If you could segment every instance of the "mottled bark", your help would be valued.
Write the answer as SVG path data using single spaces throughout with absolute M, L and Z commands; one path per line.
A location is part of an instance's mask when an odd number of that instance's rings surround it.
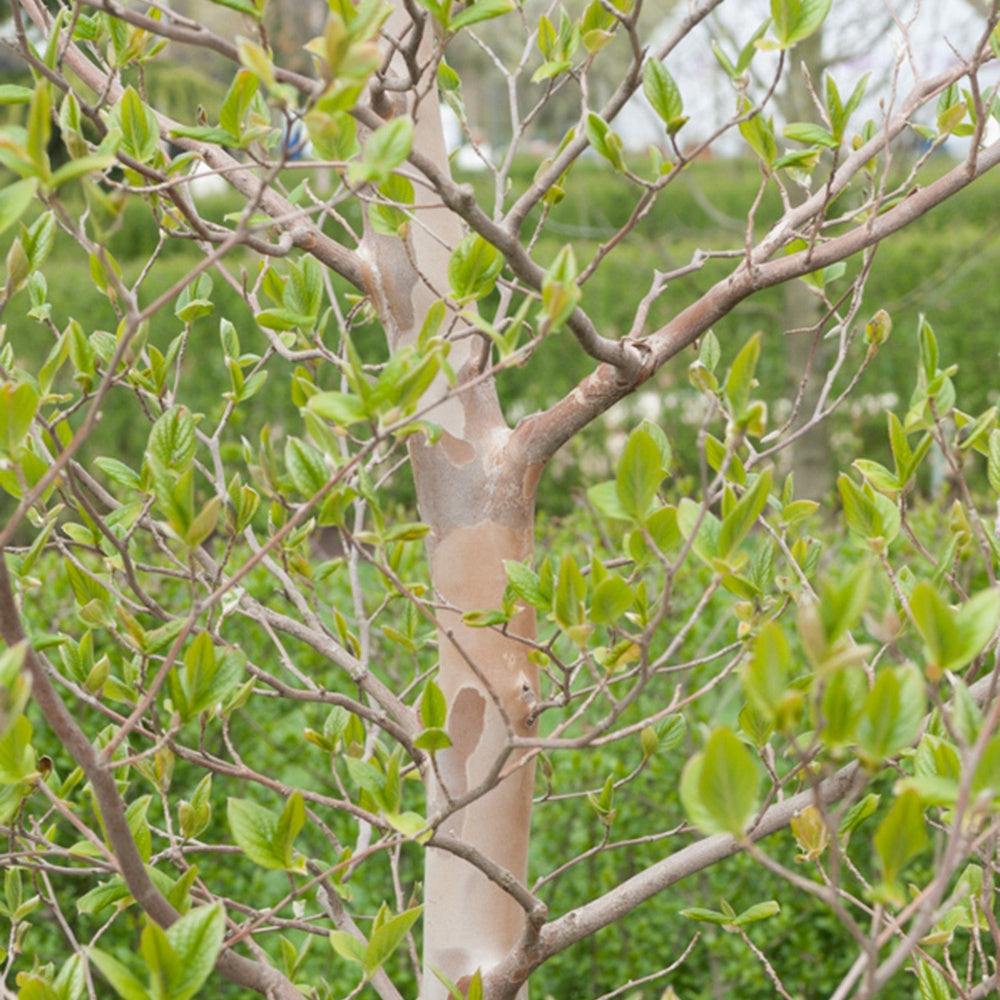
M 534 496 L 539 467 L 531 467 L 511 445 L 513 437 L 503 418 L 492 379 L 482 375 L 483 344 L 476 335 L 455 336 L 448 360 L 460 384 L 456 392 L 440 376 L 423 401 L 435 405 L 427 416 L 443 430 L 435 445 L 416 438 L 410 447 L 420 518 L 431 527 L 428 543 L 432 583 L 437 601 L 440 668 L 436 679 L 449 704 L 447 730 L 454 746 L 438 753 L 427 769 L 428 814 L 443 835 L 460 840 L 523 883 L 526 877 L 534 764 L 522 754 L 510 753 L 511 736 L 531 735 L 539 676 L 517 636 L 534 637 L 534 612 L 522 612 L 509 624 L 508 634 L 465 626 L 463 612 L 500 606 L 506 582 L 504 560 L 529 560 L 533 550 Z M 487 972 L 513 949 L 524 932 L 524 908 L 470 861 L 438 848 L 427 851 L 425 883 L 423 1000 L 443 1000 L 449 995 L 434 970 L 462 986 L 477 969 Z M 449 253 L 465 232 L 463 224 L 424 184 L 417 183 L 414 218 L 405 240 L 367 233 L 362 249 L 364 283 L 385 325 L 391 349 L 414 341 L 431 306 L 447 292 Z M 410 112 L 415 120 L 414 153 L 448 171 L 435 87 L 417 86 L 423 96 L 416 107 L 396 107 L 393 113 Z M 406 36 L 405 16 L 396 15 L 388 30 L 398 39 Z M 467 324 L 451 312 L 444 327 L 455 335 Z

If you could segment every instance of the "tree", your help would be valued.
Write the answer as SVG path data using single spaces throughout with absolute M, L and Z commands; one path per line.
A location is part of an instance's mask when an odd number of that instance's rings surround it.
M 30 919 L 21 877 L 54 909 L 73 954 L 58 970 L 25 970 L 20 996 L 81 996 L 94 965 L 122 997 L 192 997 L 211 971 L 269 998 L 330 994 L 333 975 L 314 975 L 302 944 L 271 945 L 265 930 L 322 938 L 383 998 L 402 995 L 384 967 L 422 914 L 422 996 L 525 997 L 529 976 L 545 962 L 684 878 L 740 851 L 830 909 L 858 947 L 835 996 L 876 996 L 908 962 L 926 996 L 981 995 L 995 984 L 992 869 L 974 864 L 996 834 L 995 533 L 971 499 L 974 450 L 987 454 L 989 489 L 1000 490 L 997 413 L 961 414 L 929 323 L 922 326 L 914 401 L 888 424 L 895 471 L 868 459 L 839 481 L 844 520 L 868 560 L 826 575 L 802 524 L 814 509 L 771 473 L 790 426 L 770 430 L 754 372 L 771 339 L 758 335 L 734 351 L 724 379 L 716 325 L 758 291 L 803 278 L 821 291 L 835 355 L 829 400 L 843 399 L 890 331 L 886 314 L 859 319 L 865 278 L 878 243 L 967 187 L 1000 162 L 1000 143 L 983 141 L 996 101 L 987 73 L 998 44 L 996 3 L 948 69 L 924 74 L 910 21 L 879 113 L 860 76 L 848 91 L 814 80 L 813 117 L 776 133 L 768 107 L 798 45 L 821 27 L 831 3 L 779 0 L 741 50 L 714 48 L 735 89 L 733 114 L 688 146 L 683 95 L 698 84 L 668 70 L 680 43 L 710 46 L 702 22 L 723 0 L 705 0 L 651 42 L 640 3 L 594 1 L 577 18 L 548 12 L 533 20 L 507 0 L 452 4 L 333 0 L 307 76 L 273 61 L 264 1 L 230 0 L 232 38 L 164 8 L 99 0 L 50 10 L 35 0 L 13 6 L 17 46 L 37 83 L 3 92 L 26 116 L 0 140 L 0 162 L 17 177 L 0 195 L 0 226 L 14 227 L 2 304 L 25 303 L 52 342 L 26 360 L 4 347 L 2 486 L 12 499 L 0 538 L 0 631 L 7 642 L 0 775 L 8 840 L 7 911 L 15 930 Z M 642 753 L 636 771 L 716 705 L 679 782 L 691 842 L 558 917 L 526 876 L 535 772 L 568 752 Z M 670 495 L 671 445 L 663 429 L 644 423 L 628 433 L 613 479 L 588 491 L 603 536 L 535 558 L 536 497 L 546 464 L 581 431 L 695 344 L 689 378 L 708 402 L 695 495 Z M 595 324 L 587 286 L 681 174 L 733 135 L 756 155 L 762 176 L 741 246 L 698 250 L 683 268 L 635 276 L 631 328 L 613 334 Z M 446 63 L 449 40 L 500 17 L 523 41 L 508 78 L 514 137 L 486 195 L 450 175 L 438 92 L 458 100 L 462 81 Z M 586 262 L 570 242 L 543 259 L 546 226 L 588 150 L 600 155 L 631 198 L 628 217 Z M 223 104 L 178 123 L 144 100 L 144 66 L 180 47 L 225 61 L 231 82 Z M 572 390 L 509 426 L 497 379 L 528 380 L 535 354 L 555 339 L 593 364 Z M 909 510 L 911 482 L 935 440 L 951 462 L 959 499 L 939 551 L 921 536 Z M 44 266 L 59 230 L 78 246 L 108 307 L 109 329 L 84 327 Z M 577 117 L 528 182 L 514 184 L 515 156 L 554 94 L 575 94 Z M 83 913 L 143 911 L 139 966 L 115 942 L 128 921 L 112 916 L 79 942 L 56 879 L 88 880 Z M 614 123 L 641 90 L 663 123 L 662 144 L 640 157 L 624 149 Z M 114 255 L 130 198 L 144 201 L 158 228 L 142 268 L 129 272 Z M 123 401 L 146 435 L 144 455 L 87 453 Z M 743 928 L 776 912 L 770 899 L 745 911 L 692 909 L 687 916 L 735 930 L 782 992 L 781 978 Z M 591 106 L 587 80 L 613 35 L 627 38 L 630 57 L 608 102 Z M 281 714 L 309 722 L 287 769 L 253 744 L 246 726 L 281 727 Z M 196 162 L 222 177 L 242 197 L 237 209 L 216 217 L 189 187 Z M 818 876 L 806 877 L 763 852 L 758 841 L 789 826 Z M 299 425 L 264 425 L 254 407 L 282 373 Z M 937 861 L 908 901 L 902 875 L 928 844 L 925 822 L 936 827 Z M 173 243 L 188 240 L 204 253 L 195 268 L 158 286 Z M 588 790 L 607 837 L 627 778 Z M 930 932 L 949 942 L 959 927 L 978 936 L 961 963 L 931 951 Z M 208 346 L 205 319 L 226 294 L 247 308 L 219 318 L 221 350 Z M 412 469 L 420 517 L 399 513 L 394 475 Z M 255 865 L 233 898 L 217 853 Z M 197 403 L 184 388 L 212 364 L 217 400 Z M 690 302 L 673 301 L 670 283 L 693 272 L 705 281 Z M 308 174 L 318 160 L 337 172 L 333 193 L 319 196 Z M 930 153 L 957 137 L 968 150 L 942 170 Z M 337 535 L 335 556 L 324 560 L 311 541 L 322 527 Z M 521 109 L 516 83 L 530 72 L 538 97 Z M 770 58 L 768 85 L 751 85 L 750 63 Z M 928 150 L 911 160 L 897 149 L 916 131 Z M 383 889 L 360 889 L 366 870 L 381 872 Z M 848 836 L 877 810 L 875 834 Z M 66 159 L 49 152 L 56 123 Z M 315 160 L 294 159 L 307 136 Z

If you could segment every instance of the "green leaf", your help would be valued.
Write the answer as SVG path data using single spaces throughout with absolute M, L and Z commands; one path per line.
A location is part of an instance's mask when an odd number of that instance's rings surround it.
M 925 642 L 931 661 L 928 667 L 940 677 L 955 654 L 961 642 L 953 614 L 932 584 L 922 580 L 914 589 L 910 602 L 910 610 L 916 624 Z
M 776 622 L 769 621 L 762 626 L 754 642 L 752 656 L 743 674 L 743 687 L 750 704 L 768 719 L 773 720 L 786 694 L 792 664 L 791 649 L 782 629 Z
M 147 446 L 147 455 L 151 460 L 162 468 L 179 472 L 187 468 L 193 460 L 196 448 L 195 423 L 190 411 L 181 406 L 174 406 L 167 410 L 154 424 L 151 430 Z
M 358 397 L 339 391 L 319 392 L 310 397 L 306 405 L 307 409 L 320 417 L 340 426 L 348 426 L 368 419 L 368 415 L 362 402 Z
M 468 234 L 459 243 L 451 255 L 448 266 L 448 276 L 452 296 L 458 304 L 462 304 L 481 299 L 492 291 L 504 264 L 503 254 L 478 234 Z
M 21 714 L 0 739 L 0 785 L 18 784 L 33 774 L 36 769 L 36 759 L 31 743 L 33 728 L 27 717 Z
M 265 5 L 257 0 L 209 0 L 212 4 L 234 10 L 240 13 L 245 14 L 259 21 L 261 18 Z
M 151 795 L 144 795 L 130 802 L 126 811 L 126 819 L 138 852 L 144 862 L 149 862 L 152 848 L 152 840 L 150 828 L 147 818 L 147 814 L 151 799 Z
M 738 126 L 741 134 L 753 150 L 767 166 L 773 166 L 777 158 L 777 147 L 774 134 L 773 120 L 758 112 L 754 114 L 749 118 L 740 122 Z M 749 113 L 750 109 L 747 105 L 742 111 Z
M 912 788 L 900 794 L 875 833 L 874 842 L 881 864 L 885 882 L 894 885 L 905 866 L 923 849 L 927 842 L 925 819 L 919 796 Z
M 757 476 L 752 487 L 747 490 L 734 507 L 722 520 L 719 536 L 717 554 L 720 559 L 727 559 L 746 536 L 766 506 L 770 491 L 772 480 L 770 468 Z
M 731 922 L 733 926 L 740 927 L 769 918 L 780 912 L 780 905 L 775 899 L 755 904 L 743 911 L 735 918 Z
M 274 66 L 268 53 L 259 44 L 240 36 L 237 40 L 238 57 L 241 64 L 252 73 L 268 88 L 274 88 L 276 82 Z M 228 7 L 240 2 L 240 0 L 221 0 Z
M 952 993 L 943 975 L 926 961 L 920 960 L 917 966 L 917 980 L 921 1000 L 952 1000 Z
M 625 508 L 619 498 L 617 481 L 606 481 L 589 487 L 586 494 L 589 503 L 601 514 L 619 520 L 631 520 L 632 516 Z
M 220 126 L 238 143 L 242 132 L 243 122 L 252 100 L 259 87 L 258 76 L 246 69 L 241 69 L 237 73 L 225 97 L 219 113 Z
M 26 151 L 39 176 L 48 179 L 50 172 L 50 164 L 47 150 L 51 134 L 51 110 L 49 96 L 49 85 L 45 80 L 39 79 L 35 87 L 29 111 L 26 144 Z
M 665 472 L 661 462 L 661 448 L 646 430 L 637 428 L 630 434 L 617 467 L 615 483 L 617 496 L 625 512 L 633 519 L 641 521 L 648 515 Z
M 947 669 L 956 670 L 963 667 L 983 651 L 995 633 L 1000 622 L 1000 591 L 994 587 L 974 595 L 958 609 L 955 621 L 960 639 L 957 657 Z
M 923 679 L 919 671 L 910 665 L 881 670 L 867 697 L 857 725 L 856 736 L 859 752 L 866 762 L 873 765 L 893 756 L 914 742 L 920 731 L 926 708 L 926 698 Z
M 675 134 L 687 120 L 683 115 L 683 102 L 678 86 L 664 65 L 658 59 L 648 59 L 643 70 L 643 91 L 651 106 L 667 127 L 669 134 Z
M 124 882 L 118 875 L 107 882 L 100 883 L 77 899 L 76 906 L 79 913 L 97 915 L 105 908 L 123 900 L 131 901 L 131 896 Z
M 757 769 L 747 748 L 728 727 L 718 727 L 712 733 L 704 751 L 689 762 L 682 777 L 681 798 L 692 822 L 708 833 L 720 832 L 740 836 L 755 808 L 759 778 Z
M 859 488 L 847 474 L 841 474 L 837 481 L 845 519 L 852 534 L 878 551 L 884 551 L 898 535 L 901 524 L 901 516 L 895 504 L 885 496 L 874 492 L 870 485 Z
M 211 819 L 212 814 L 211 799 L 211 774 L 207 774 L 197 785 L 191 801 L 180 800 L 178 807 L 178 817 L 182 835 L 186 840 L 196 837 L 206 829 Z
M 513 591 L 530 606 L 540 610 L 547 610 L 550 605 L 551 599 L 542 589 L 540 576 L 523 563 L 506 560 L 504 564 L 508 582 Z
M 277 331 L 286 331 L 298 328 L 311 329 L 315 324 L 317 316 L 298 312 L 287 308 L 276 308 L 263 310 L 255 314 L 254 318 L 260 326 Z
M 181 291 L 175 306 L 175 316 L 185 323 L 189 323 L 202 316 L 208 315 L 213 311 L 214 305 L 210 298 L 213 285 L 211 278 L 208 274 L 201 274 Z
M 18 85 L 10 84 L 0 84 L 0 105 L 24 104 L 31 101 L 34 91 L 30 88 Z
M 140 936 L 140 952 L 150 975 L 151 985 L 150 993 L 157 998 L 173 997 L 172 980 L 180 971 L 180 964 L 177 956 L 163 929 L 149 919 Z
M 822 586 L 818 608 L 826 647 L 830 647 L 858 622 L 867 604 L 871 589 L 872 572 L 869 560 L 862 560 L 839 585 L 829 580 Z
M 387 200 L 374 202 L 369 207 L 369 220 L 375 232 L 385 235 L 405 236 L 408 230 L 411 216 L 402 206 L 413 205 L 415 196 L 412 182 L 407 178 L 397 173 L 390 176 L 388 180 L 379 185 L 378 192 Z M 439 76 L 441 68 L 446 64 L 442 63 L 439 67 Z
M 541 318 L 546 332 L 558 329 L 570 318 L 582 294 L 576 280 L 578 272 L 574 253 L 571 245 L 567 244 L 562 247 L 552 264 L 545 273 L 542 283 L 542 303 Z
M 122 151 L 142 163 L 147 163 L 154 158 L 159 148 L 160 133 L 158 121 L 154 112 L 144 105 L 138 93 L 130 85 L 125 91 L 112 112 L 111 122 L 119 127 L 122 133 Z
M 214 966 L 222 945 L 225 929 L 225 914 L 221 903 L 217 902 L 211 905 L 193 908 L 172 924 L 166 931 L 166 936 L 172 946 L 178 961 L 176 971 L 171 977 L 171 987 L 170 1000 L 188 1000 L 195 995 L 207 979 Z
M 28 381 L 17 384 L 5 381 L 0 387 L 0 450 L 3 454 L 13 457 L 18 451 L 31 426 L 39 406 L 39 397 L 34 387 Z
M 365 940 L 359 940 L 347 932 L 337 931 L 331 931 L 329 935 L 330 942 L 336 953 L 345 959 L 360 965 L 364 965 L 367 945 Z
M 296 489 L 307 499 L 314 497 L 325 488 L 330 474 L 321 452 L 307 442 L 297 437 L 291 437 L 286 441 L 285 452 L 285 462 Z
M 438 685 L 431 678 L 425 686 L 420 701 L 420 717 L 422 726 L 426 729 L 445 727 L 447 713 L 447 705 L 445 697 Z
M 596 113 L 590 112 L 587 117 L 585 129 L 587 138 L 594 150 L 610 162 L 617 171 L 625 171 L 625 165 L 622 153 L 622 142 L 620 137 L 610 129 L 609 125 Z
M 771 0 L 771 13 L 777 39 L 781 48 L 788 48 L 819 30 L 829 11 L 832 0 Z
M 105 977 L 122 1000 L 152 1000 L 144 984 L 123 964 L 111 955 L 96 948 L 91 948 L 88 954 L 90 959 Z
M 724 391 L 731 408 L 733 416 L 738 420 L 743 416 L 749 404 L 751 391 L 755 384 L 754 375 L 760 354 L 761 332 L 754 334 L 734 359 L 724 385 Z
M 32 203 L 39 181 L 33 177 L 5 184 L 0 189 L 0 232 L 4 231 L 17 222 Z
M 395 169 L 405 161 L 411 150 L 413 141 L 413 120 L 408 116 L 401 116 L 392 119 L 372 132 L 364 146 L 361 161 L 352 162 L 348 169 L 348 177 L 353 183 L 374 182 L 380 183 L 386 181 Z
M 838 140 L 825 128 L 817 124 L 800 122 L 789 124 L 783 128 L 782 133 L 785 137 L 794 141 L 823 146 L 829 148 L 836 148 L 839 144 Z
M 589 610 L 589 618 L 597 624 L 613 624 L 634 604 L 635 595 L 631 587 L 619 576 L 611 575 L 602 580 L 594 589 Z
M 447 30 L 452 33 L 456 32 L 473 24 L 499 17 L 515 9 L 516 5 L 512 0 L 475 0 L 453 18 L 449 19 L 447 23 Z
M 290 867 L 291 859 L 276 845 L 280 819 L 278 814 L 250 800 L 230 798 L 227 803 L 227 814 L 231 831 L 236 843 L 251 861 L 265 869 L 280 870 Z
M 414 745 L 433 754 L 452 746 L 453 742 L 445 729 L 438 727 L 424 729 L 414 740 Z M 396 829 L 411 835 L 415 832 L 408 828 L 404 829 L 399 823 L 390 819 Z M 427 822 L 422 817 L 418 817 L 421 821 L 421 826 L 417 829 L 423 829 Z
M 1000 494 L 1000 428 L 991 432 L 988 440 L 987 453 L 987 471 L 989 483 L 994 492 Z
M 553 609 L 556 622 L 564 631 L 580 625 L 584 622 L 584 602 L 586 598 L 587 586 L 585 578 L 575 560 L 568 553 L 561 561 L 556 584 Z
M 363 962 L 366 978 L 370 978 L 393 953 L 422 912 L 424 906 L 418 906 L 391 917 L 374 929 L 365 951 Z

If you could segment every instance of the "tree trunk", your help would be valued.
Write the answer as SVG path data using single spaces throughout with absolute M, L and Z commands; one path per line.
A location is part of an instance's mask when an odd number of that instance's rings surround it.
M 534 610 L 520 612 L 505 630 L 471 628 L 462 622 L 463 612 L 500 606 L 506 584 L 504 560 L 528 560 L 533 552 L 535 491 L 541 467 L 528 465 L 502 415 L 493 379 L 481 371 L 489 353 L 480 336 L 467 334 L 467 323 L 452 310 L 442 329 L 456 334 L 448 359 L 459 386 L 450 388 L 440 375 L 421 403 L 436 404 L 427 417 L 443 429 L 436 445 L 412 437 L 410 446 L 420 517 L 431 529 L 428 540 L 432 584 L 438 606 L 439 672 L 436 679 L 448 703 L 447 731 L 454 745 L 436 753 L 426 775 L 429 819 L 442 818 L 437 832 L 462 843 L 523 884 L 526 877 L 534 767 L 532 758 L 511 751 L 510 738 L 533 732 L 532 710 L 538 696 L 538 672 L 519 637 L 534 637 Z M 523 906 L 470 861 L 438 847 L 426 851 L 423 1000 L 446 1000 L 448 994 L 435 969 L 463 988 L 477 969 L 488 970 L 517 944 L 526 922 Z M 366 232 L 363 248 L 365 285 L 384 325 L 391 350 L 415 341 L 430 307 L 447 292 L 449 254 L 464 233 L 462 223 L 422 184 L 417 183 L 413 222 L 405 239 Z M 446 172 L 448 165 L 435 86 L 430 86 L 416 107 L 393 109 L 415 117 L 414 148 Z M 408 18 L 397 13 L 388 28 L 398 38 L 406 37 Z M 485 795 L 475 792 L 500 774 L 504 778 Z
M 821 316 L 820 300 L 804 282 L 794 280 L 783 287 L 783 323 L 786 329 L 802 331 L 785 334 L 785 352 L 789 395 L 797 399 L 801 385 L 802 392 L 798 402 L 798 415 L 793 426 L 798 427 L 812 418 L 826 378 L 826 343 L 807 330 L 818 323 Z M 790 453 L 797 497 L 821 501 L 829 497 L 834 487 L 833 463 L 828 422 L 824 419 L 794 440 Z
M 506 582 L 503 561 L 529 559 L 533 545 L 533 484 L 522 495 L 498 496 L 491 484 L 504 481 L 503 457 L 482 440 L 449 438 L 432 448 L 414 447 L 414 462 L 422 517 L 433 525 L 430 548 L 432 580 L 437 597 L 450 607 L 439 614 L 440 684 L 449 706 L 448 731 L 454 746 L 438 753 L 428 783 L 428 816 L 436 816 L 491 779 L 498 769 L 507 776 L 492 790 L 446 816 L 438 831 L 473 847 L 523 883 L 526 879 L 534 762 L 509 752 L 510 735 L 529 736 L 533 731 L 531 712 L 537 698 L 537 669 L 527 657 L 528 646 L 495 630 L 471 628 L 462 623 L 460 612 L 500 606 Z M 437 848 L 427 851 L 423 1000 L 445 1000 L 448 994 L 431 970 L 439 970 L 463 988 L 476 969 L 489 969 L 517 944 L 525 923 L 525 913 L 513 897 L 466 860 Z M 523 611 L 507 627 L 512 636 L 534 637 L 534 612 Z

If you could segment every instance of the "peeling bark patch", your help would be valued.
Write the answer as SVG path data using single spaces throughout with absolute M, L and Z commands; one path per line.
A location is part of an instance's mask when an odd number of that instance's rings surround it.
M 454 749 L 463 761 L 468 760 L 478 745 L 483 731 L 486 705 L 484 697 L 477 691 L 469 687 L 463 687 L 454 699 L 450 719 L 449 734 L 452 740 Z
M 475 460 L 476 454 L 475 448 L 469 443 L 454 436 L 444 430 L 439 443 L 451 463 L 458 466 L 467 465 Z
M 523 484 L 522 495 L 525 501 L 534 504 L 538 486 L 545 464 L 541 462 L 537 462 L 528 466 L 525 473 Z

